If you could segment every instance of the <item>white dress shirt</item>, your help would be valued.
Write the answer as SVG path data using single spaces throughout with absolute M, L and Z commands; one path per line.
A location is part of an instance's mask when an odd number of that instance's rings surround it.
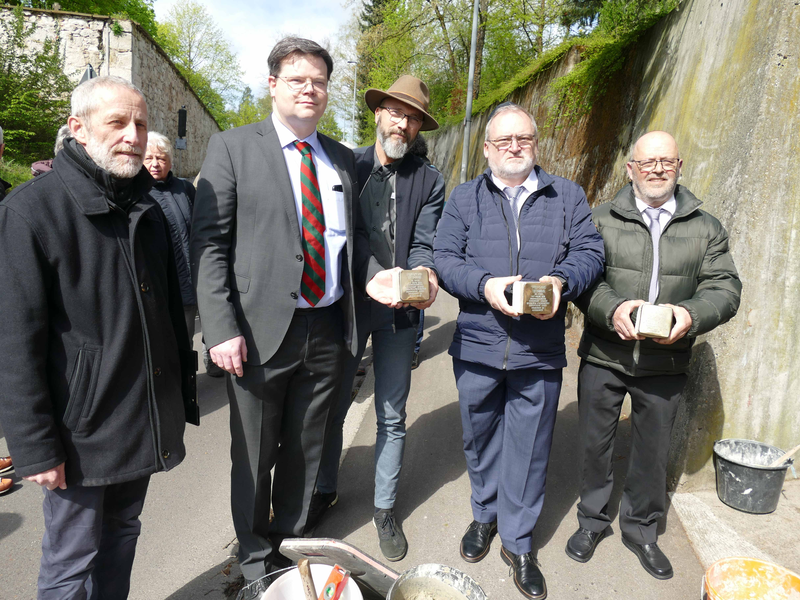
M 499 179 L 492 173 L 491 177 L 494 184 L 503 192 L 510 207 L 515 220 L 518 248 L 521 246 L 520 236 L 519 217 L 525 200 L 538 189 L 538 179 L 536 175 L 535 169 L 532 169 L 526 180 L 519 186 L 512 187 L 508 186 Z
M 662 211 L 659 216 L 660 231 L 662 232 L 674 214 L 677 208 L 677 203 L 674 194 L 670 199 L 659 207 Z M 636 196 L 635 200 L 636 206 L 642 216 L 643 219 L 648 226 L 650 225 L 650 217 L 644 211 L 650 206 Z
M 299 141 L 307 142 L 312 147 L 312 155 L 320 188 L 325 222 L 324 242 L 325 246 L 326 287 L 324 295 L 315 307 L 320 308 L 333 304 L 343 296 L 343 289 L 340 279 L 342 270 L 341 265 L 342 255 L 346 242 L 346 224 L 343 191 L 333 191 L 334 186 L 342 186 L 341 179 L 319 141 L 316 130 L 311 135 Z M 302 240 L 302 196 L 300 178 L 302 156 L 293 143 L 299 139 L 280 120 L 274 111 L 271 116 L 280 142 L 293 190 L 300 233 Z M 301 294 L 297 302 L 297 308 L 311 308 Z

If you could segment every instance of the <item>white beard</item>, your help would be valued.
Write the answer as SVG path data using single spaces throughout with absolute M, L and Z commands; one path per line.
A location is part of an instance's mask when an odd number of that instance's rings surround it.
M 523 156 L 524 160 L 521 162 L 508 163 L 502 162 L 489 161 L 489 165 L 492 172 L 495 176 L 502 180 L 509 180 L 514 179 L 523 174 L 527 177 L 534 168 L 534 160 L 532 156 Z
M 403 158 L 408 151 L 412 140 L 408 140 L 408 136 L 406 133 L 406 142 L 397 141 L 391 137 L 392 130 L 386 131 L 379 125 L 377 129 L 377 136 L 383 150 L 387 157 L 396 160 Z
M 111 148 L 108 148 L 98 141 L 94 136 L 90 134 L 86 146 L 87 152 L 97 165 L 103 169 L 109 172 L 112 176 L 123 179 L 129 179 L 135 177 L 141 169 L 143 164 L 143 158 L 140 151 L 135 147 L 124 144 L 119 144 Z M 134 157 L 128 157 L 116 152 L 130 152 L 138 154 Z

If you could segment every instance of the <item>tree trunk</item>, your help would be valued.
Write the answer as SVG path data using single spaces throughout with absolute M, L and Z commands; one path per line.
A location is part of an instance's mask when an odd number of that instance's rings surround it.
M 428 0 L 434 9 L 441 28 L 442 29 L 443 37 L 448 55 L 452 75 L 452 79 L 454 86 L 458 80 L 458 70 L 456 64 L 455 55 L 448 33 L 444 16 L 438 4 L 437 0 Z
M 486 25 L 488 18 L 488 11 L 490 0 L 480 0 L 479 7 L 479 19 L 476 46 L 476 53 L 474 77 L 473 90 L 473 99 L 477 99 L 480 91 L 481 75 L 482 55 L 485 42 L 486 32 Z
M 537 56 L 541 56 L 543 52 L 543 39 L 546 20 L 546 0 L 540 0 L 540 13 L 538 27 L 537 26 L 536 44 Z

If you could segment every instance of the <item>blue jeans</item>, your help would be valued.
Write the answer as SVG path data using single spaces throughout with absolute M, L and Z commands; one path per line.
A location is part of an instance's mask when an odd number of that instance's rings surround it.
M 474 519 L 484 524 L 497 520 L 499 535 L 505 548 L 518 555 L 530 552 L 532 534 L 543 505 L 547 469 L 562 380 L 562 371 L 529 369 L 502 370 L 453 358 L 462 421 L 464 451 L 472 490 L 471 501 Z
M 393 508 L 403 459 L 406 430 L 406 404 L 410 389 L 412 359 L 417 332 L 415 328 L 393 329 L 393 309 L 373 301 L 362 305 L 359 321 L 359 346 L 357 356 L 346 358 L 341 394 L 327 433 L 316 487 L 320 493 L 331 493 L 337 490 L 339 461 L 343 445 L 342 430 L 344 421 L 352 402 L 352 388 L 357 369 L 365 350 L 368 337 L 372 335 L 373 368 L 375 377 L 375 406 L 377 421 L 377 431 L 375 453 L 375 478 L 374 507 L 384 509 Z

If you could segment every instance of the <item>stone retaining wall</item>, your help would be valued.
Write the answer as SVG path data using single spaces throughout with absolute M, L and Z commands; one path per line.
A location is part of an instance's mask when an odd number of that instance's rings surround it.
M 41 45 L 45 39 L 58 37 L 66 74 L 77 84 L 88 64 L 92 65 L 98 75 L 115 75 L 131 81 L 141 89 L 147 99 L 150 130 L 159 131 L 174 141 L 177 137 L 178 109 L 185 106 L 187 110 L 187 149 L 183 151 L 176 150 L 173 172 L 182 177 L 194 177 L 200 170 L 210 136 L 220 130 L 219 126 L 171 61 L 146 31 L 133 21 L 116 21 L 123 31 L 117 36 L 112 29 L 112 21 L 109 17 L 56 11 L 32 10 L 24 10 L 26 24 L 35 26 L 34 34 L 29 38 L 32 45 Z M 0 8 L 0 19 L 7 20 L 12 18 L 12 9 Z

